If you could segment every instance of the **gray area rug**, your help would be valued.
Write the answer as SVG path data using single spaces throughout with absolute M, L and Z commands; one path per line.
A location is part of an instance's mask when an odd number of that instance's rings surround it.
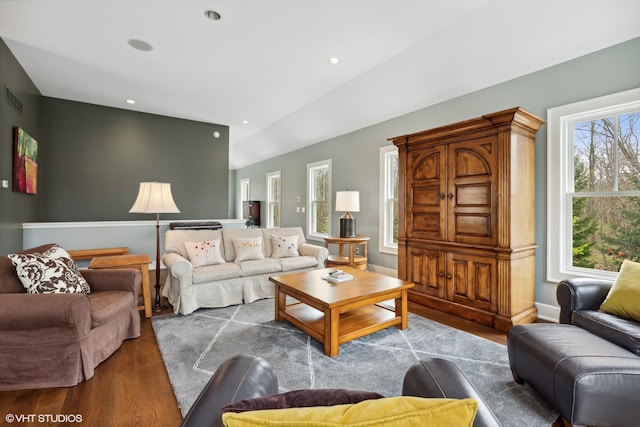
M 287 322 L 274 322 L 274 299 L 267 299 L 244 305 L 215 309 L 201 309 L 187 316 L 165 315 L 152 318 L 152 324 L 179 406 L 184 416 L 217 367 L 228 358 L 238 354 L 253 354 L 264 358 L 272 364 L 278 376 L 281 391 L 310 388 L 345 388 L 375 391 L 386 396 L 400 395 L 404 373 L 417 360 L 429 357 L 442 357 L 455 362 L 479 391 L 504 426 L 549 426 L 558 416 L 530 387 L 516 384 L 511 377 L 506 347 L 493 342 L 410 313 L 408 328 L 403 331 L 393 327 L 342 345 L 338 356 L 331 358 L 324 355 L 321 344 Z

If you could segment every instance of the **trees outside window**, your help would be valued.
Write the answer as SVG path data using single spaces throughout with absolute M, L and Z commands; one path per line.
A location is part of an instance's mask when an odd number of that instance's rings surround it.
M 398 148 L 392 145 L 380 148 L 380 251 L 384 252 L 397 254 L 398 231 Z
M 276 228 L 280 227 L 280 222 L 281 204 L 280 200 L 281 196 L 281 175 L 280 171 L 267 173 L 267 209 L 268 207 L 267 224 L 267 228 Z
M 308 237 L 319 239 L 329 235 L 330 229 L 331 195 L 331 159 L 307 165 L 308 177 Z
M 624 258 L 640 262 L 640 88 L 549 110 L 548 153 L 548 260 L 549 280 L 557 281 L 578 275 L 609 279 L 614 278 Z
M 243 201 L 250 201 L 250 178 L 244 178 L 240 180 L 240 189 L 239 206 L 238 210 L 239 214 L 239 218 L 242 218 L 243 206 Z
M 574 189 L 569 193 L 572 203 L 573 266 L 617 272 L 623 259 L 640 260 L 640 183 L 640 108 L 639 110 L 583 121 L 573 121 L 572 132 L 574 167 Z

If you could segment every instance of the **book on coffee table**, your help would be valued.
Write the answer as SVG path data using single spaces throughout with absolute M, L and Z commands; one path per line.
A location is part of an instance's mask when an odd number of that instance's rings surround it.
M 324 279 L 330 282 L 335 283 L 339 283 L 351 280 L 355 279 L 353 278 L 355 277 L 350 274 L 346 273 L 341 270 L 334 270 L 324 277 Z

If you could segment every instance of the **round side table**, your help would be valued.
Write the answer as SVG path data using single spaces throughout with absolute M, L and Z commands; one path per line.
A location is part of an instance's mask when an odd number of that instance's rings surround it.
M 367 270 L 368 242 L 370 238 L 366 236 L 347 237 L 331 236 L 324 238 L 325 242 L 325 248 L 328 248 L 330 244 L 337 244 L 339 248 L 337 255 L 329 255 L 325 263 L 325 267 L 334 267 L 347 266 L 363 270 Z M 360 254 L 356 255 L 356 247 L 361 245 L 362 249 Z M 345 247 L 349 249 L 345 254 Z

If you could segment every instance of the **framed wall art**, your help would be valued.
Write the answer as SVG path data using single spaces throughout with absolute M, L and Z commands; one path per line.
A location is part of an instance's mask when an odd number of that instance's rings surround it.
M 38 142 L 22 129 L 18 127 L 14 127 L 14 152 L 13 175 L 13 191 L 31 194 L 37 194 L 38 150 Z

